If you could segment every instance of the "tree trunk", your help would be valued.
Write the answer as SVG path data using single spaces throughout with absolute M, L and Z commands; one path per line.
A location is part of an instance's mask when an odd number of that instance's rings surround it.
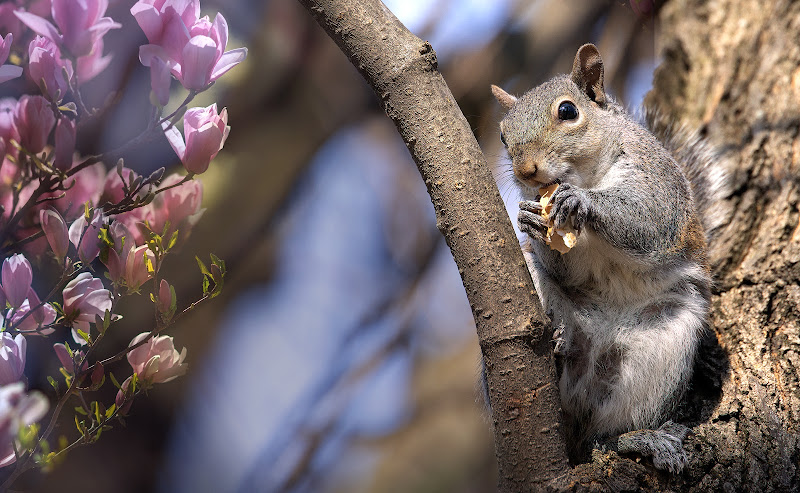
M 731 165 L 731 221 L 712 242 L 710 255 L 716 283 L 711 322 L 728 361 L 729 373 L 722 384 L 721 401 L 705 411 L 708 418 L 693 429 L 695 434 L 686 446 L 692 455 L 690 468 L 677 484 L 687 489 L 701 491 L 800 491 L 800 383 L 797 376 L 800 369 L 800 235 L 798 204 L 800 200 L 800 43 L 800 2 L 744 0 L 671 0 L 661 12 L 663 64 L 658 68 L 647 104 L 671 116 L 676 124 L 702 129 L 710 141 L 724 151 Z
M 503 207 L 476 142 L 438 72 L 432 48 L 411 34 L 376 0 L 301 0 L 373 87 L 406 142 L 429 188 L 439 225 L 457 261 L 473 310 L 487 367 L 502 491 L 535 490 L 549 478 L 551 491 L 800 491 L 800 326 L 800 177 L 800 2 L 741 0 L 670 0 L 660 11 L 662 60 L 646 103 L 676 125 L 699 130 L 730 165 L 729 221 L 719 231 L 711 244 L 710 259 L 716 280 L 712 311 L 713 333 L 706 339 L 683 417 L 695 432 L 685 443 L 691 462 L 682 475 L 673 476 L 654 470 L 647 462 L 611 453 L 595 453 L 592 463 L 578 466 L 565 474 L 564 443 L 558 431 L 558 406 L 548 334 Z

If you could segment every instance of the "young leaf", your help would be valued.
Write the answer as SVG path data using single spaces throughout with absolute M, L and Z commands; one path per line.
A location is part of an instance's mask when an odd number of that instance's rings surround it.
M 109 372 L 108 374 L 111 380 L 113 385 L 118 389 L 120 389 L 122 388 L 112 372 Z

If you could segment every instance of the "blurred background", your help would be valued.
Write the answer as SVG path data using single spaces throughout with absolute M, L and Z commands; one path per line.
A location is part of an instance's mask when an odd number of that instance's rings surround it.
M 201 277 L 193 258 L 212 252 L 226 261 L 229 273 L 223 294 L 186 317 L 171 332 L 178 347 L 188 348 L 188 376 L 159 386 L 134 403 L 126 427 L 107 432 L 97 444 L 75 450 L 59 468 L 47 475 L 27 474 L 17 486 L 42 492 L 480 492 L 493 490 L 496 475 L 492 435 L 478 387 L 480 359 L 474 324 L 455 264 L 435 225 L 433 208 L 409 154 L 373 94 L 343 54 L 295 0 L 201 0 L 203 14 L 224 13 L 232 32 L 228 48 L 247 45 L 249 57 L 191 106 L 217 103 L 228 108 L 232 132 L 222 152 L 203 176 L 205 213 L 186 246 L 168 261 L 164 276 L 176 285 L 179 306 L 201 296 Z M 655 60 L 657 31 L 651 13 L 634 11 L 628 2 L 592 0 L 392 0 L 384 2 L 411 31 L 434 45 L 443 74 L 495 171 L 512 218 L 516 201 L 497 127 L 502 115 L 488 88 L 493 82 L 518 95 L 552 75 L 569 71 L 576 49 L 585 42 L 597 43 L 605 63 L 607 90 L 634 111 L 649 88 Z M 116 53 L 110 68 L 85 88 L 85 98 L 98 107 L 112 90 L 119 91 L 115 105 L 82 133 L 81 151 L 86 154 L 112 149 L 137 133 L 147 118 L 148 70 L 138 63 L 137 49 L 146 40 L 128 11 L 133 1 L 112 1 L 108 14 L 125 26 L 106 35 L 106 51 Z M 180 164 L 164 138 L 123 155 L 126 165 L 142 173 Z M 151 311 L 131 301 L 115 333 L 120 347 L 150 325 Z M 31 386 L 47 390 L 46 380 L 31 375 Z M 111 370 L 124 378 L 130 370 L 124 362 Z M 50 347 L 30 350 L 51 359 Z

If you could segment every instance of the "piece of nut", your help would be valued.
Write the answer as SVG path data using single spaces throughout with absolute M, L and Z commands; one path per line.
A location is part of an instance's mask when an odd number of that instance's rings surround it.
M 563 229 L 554 229 L 550 214 L 553 205 L 549 202 L 559 185 L 555 184 L 539 189 L 541 195 L 540 202 L 542 209 L 541 215 L 549 226 L 546 234 L 545 241 L 551 248 L 563 254 L 569 251 L 577 243 L 577 233 L 570 227 Z

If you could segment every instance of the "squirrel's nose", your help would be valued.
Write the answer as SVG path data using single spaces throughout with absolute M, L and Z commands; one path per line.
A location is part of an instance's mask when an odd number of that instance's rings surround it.
M 518 179 L 524 182 L 529 182 L 535 180 L 535 176 L 537 172 L 538 168 L 534 162 L 530 161 L 526 161 L 518 165 L 514 165 L 514 172 Z

